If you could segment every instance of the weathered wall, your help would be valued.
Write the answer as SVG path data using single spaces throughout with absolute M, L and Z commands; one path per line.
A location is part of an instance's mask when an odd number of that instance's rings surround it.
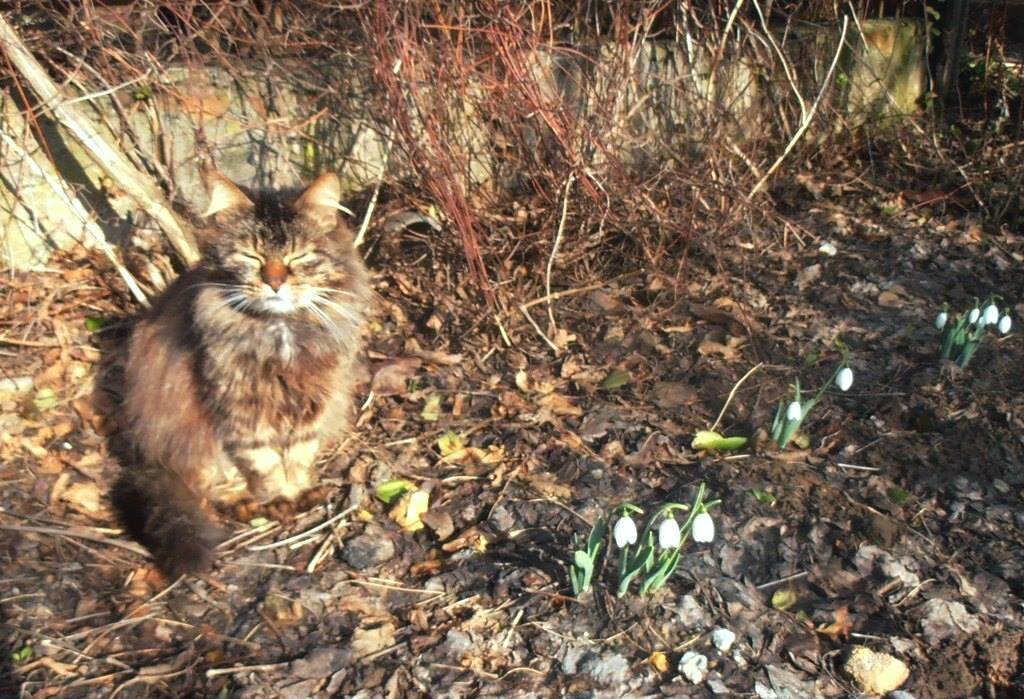
M 240 183 L 261 186 L 290 186 L 325 168 L 338 171 L 350 192 L 374 185 L 386 167 L 391 176 L 408 169 L 400 149 L 388 147 L 389 117 L 369 110 L 374 83 L 370 68 L 353 59 L 350 64 L 330 66 L 334 88 L 325 100 L 321 86 L 306 84 L 307 76 L 283 66 L 271 76 L 254 73 L 239 81 L 221 69 L 169 69 L 151 84 L 132 85 L 119 93 L 116 111 L 108 96 L 91 102 L 95 119 L 111 142 L 142 151 L 176 188 L 173 198 L 183 206 L 199 212 L 206 204 L 199 173 L 200 151 L 212 152 L 220 169 Z M 599 46 L 578 55 L 537 53 L 530 60 L 538 86 L 549 98 L 561 100 L 578 115 L 587 115 L 596 101 L 605 98 L 602 131 L 625 162 L 658 156 L 649 150 L 686 139 L 696 118 L 707 119 L 707 104 L 719 104 L 715 118 L 726 119 L 737 142 L 758 137 L 759 120 L 774 99 L 792 99 L 792 86 L 781 71 L 736 58 L 719 66 L 712 81 L 712 56 L 698 48 L 652 40 L 637 47 L 633 55 L 624 57 L 619 47 Z M 138 221 L 133 202 L 113 187 L 80 149 L 43 118 L 40 122 L 45 148 L 21 116 L 22 106 L 3 94 L 0 152 L 0 222 L 4 245 L 1 266 L 25 268 L 45 262 L 52 249 L 89 240 L 83 232 L 82 212 L 68 205 L 68 195 L 76 195 L 95 216 L 109 240 L 119 244 Z M 848 125 L 914 112 L 925 89 L 924 27 L 919 22 L 874 20 L 850 28 L 836 81 L 839 107 L 846 111 Z M 808 104 L 814 99 L 836 49 L 838 30 L 800 24 L 777 37 L 796 72 L 800 90 Z M 461 173 L 468 188 L 503 184 L 487 126 L 474 113 L 472 103 L 451 104 L 458 126 L 451 134 L 471 154 L 468 171 Z M 117 123 L 125 118 L 141 142 L 131 143 Z M 608 65 L 625 66 L 626 70 L 601 70 Z M 700 149 L 700 141 L 680 145 Z M 325 112 L 345 118 L 323 119 Z M 59 193 L 61 184 L 73 188 Z M 438 100 L 454 99 L 439 93 Z

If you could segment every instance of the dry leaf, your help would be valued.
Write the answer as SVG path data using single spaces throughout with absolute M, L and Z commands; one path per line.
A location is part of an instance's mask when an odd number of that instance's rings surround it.
M 60 499 L 68 504 L 77 511 L 92 517 L 97 517 L 104 513 L 105 508 L 102 502 L 102 495 L 97 485 L 92 482 L 82 482 L 69 485 L 60 493 Z
M 818 632 L 824 635 L 830 636 L 833 640 L 849 639 L 850 633 L 852 629 L 852 623 L 850 619 L 848 608 L 844 606 L 836 610 L 834 614 L 834 621 L 828 625 L 824 625 L 818 628 Z
M 538 405 L 556 415 L 565 416 L 581 416 L 583 412 L 582 408 L 576 405 L 567 397 L 561 394 L 555 393 L 550 393 L 537 400 Z
M 660 651 L 655 651 L 649 656 L 648 661 L 658 672 L 663 674 L 669 671 L 670 665 L 666 654 Z
M 408 533 L 416 532 L 425 526 L 420 518 L 429 508 L 429 493 L 421 489 L 405 492 L 388 515 Z
M 405 395 L 408 391 L 409 381 L 415 377 L 417 371 L 423 363 L 417 358 L 399 358 L 385 364 L 377 369 L 371 382 L 371 389 L 375 395 L 381 396 L 394 395 Z
M 357 628 L 353 633 L 350 646 L 355 658 L 363 658 L 391 646 L 395 643 L 395 626 L 390 623 L 386 623 L 376 628 L 370 629 Z

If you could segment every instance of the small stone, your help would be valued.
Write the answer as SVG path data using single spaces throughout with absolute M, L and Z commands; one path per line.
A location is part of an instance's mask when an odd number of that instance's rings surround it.
M 358 570 L 363 570 L 380 565 L 389 560 L 395 555 L 395 547 L 390 537 L 382 530 L 376 527 L 367 527 L 366 531 L 346 542 L 343 551 L 343 557 L 347 564 Z
M 732 647 L 736 639 L 736 634 L 727 628 L 721 627 L 716 627 L 711 634 L 711 639 L 714 646 L 722 653 L 727 653 Z
M 622 654 L 606 652 L 598 656 L 592 656 L 583 663 L 582 671 L 599 684 L 607 686 L 621 686 L 625 681 L 630 667 L 629 662 Z
M 759 681 L 756 681 L 754 687 L 755 695 L 760 699 L 778 699 L 778 693 L 772 688 Z
M 566 651 L 562 661 L 562 669 L 565 674 L 570 675 L 576 674 L 579 670 L 579 664 L 586 654 L 588 650 L 583 646 L 571 646 Z
M 678 620 L 688 629 L 708 627 L 708 616 L 696 598 L 692 595 L 685 595 L 680 601 L 675 610 Z
M 916 699 L 915 695 L 909 692 L 902 690 L 897 690 L 892 692 L 887 695 L 887 699 Z
M 844 665 L 844 670 L 863 692 L 870 694 L 886 694 L 896 689 L 904 683 L 909 677 L 909 668 L 901 660 L 885 653 L 879 653 L 866 646 L 856 646 L 851 651 Z
M 454 629 L 447 631 L 445 641 L 442 646 L 442 652 L 450 658 L 457 659 L 461 659 L 463 655 L 474 647 L 474 643 L 471 637 L 467 633 Z
M 688 651 L 682 657 L 679 662 L 678 669 L 680 673 L 690 682 L 695 685 L 703 683 L 707 675 L 708 661 L 707 657 L 694 651 Z

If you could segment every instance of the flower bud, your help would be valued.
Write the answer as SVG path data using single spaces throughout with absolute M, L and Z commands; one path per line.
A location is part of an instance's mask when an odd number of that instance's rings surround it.
M 999 321 L 999 312 L 997 307 L 994 303 L 988 305 L 984 310 L 984 314 L 983 321 L 985 325 L 996 325 Z
M 836 377 L 836 386 L 842 391 L 847 391 L 853 383 L 853 371 L 848 367 L 843 367 L 838 373 Z
M 620 548 L 624 548 L 629 545 L 636 543 L 638 536 L 636 526 L 634 521 L 629 515 L 623 515 L 616 523 L 613 529 L 613 534 L 616 545 Z
M 968 322 L 973 324 L 977 322 L 979 318 L 980 314 L 980 310 L 976 307 L 969 312 L 968 318 Z
M 937 330 L 942 330 L 945 326 L 948 320 L 948 315 L 946 311 L 941 311 L 936 317 L 934 323 Z
M 1000 333 L 1005 335 L 1010 331 L 1012 324 L 1011 318 L 1008 314 L 1004 314 L 999 321 L 998 325 L 998 329 Z
M 695 517 L 692 526 L 692 535 L 695 542 L 702 543 L 709 543 L 714 540 L 715 530 L 714 519 L 706 512 L 702 512 Z
M 802 415 L 802 408 L 799 401 L 793 401 L 788 406 L 786 414 L 787 420 L 792 421 L 797 421 L 801 419 Z
M 658 535 L 659 547 L 662 549 L 669 549 L 678 548 L 681 541 L 681 534 L 679 526 L 674 518 L 668 517 L 662 521 L 659 526 Z

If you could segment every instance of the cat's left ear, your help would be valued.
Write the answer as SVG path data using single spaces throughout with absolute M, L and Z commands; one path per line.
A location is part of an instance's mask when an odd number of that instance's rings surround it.
M 321 175 L 309 185 L 295 201 L 293 205 L 295 211 L 305 218 L 319 230 L 325 232 L 332 230 L 338 225 L 341 194 L 341 185 L 338 176 L 333 173 L 329 172 Z

